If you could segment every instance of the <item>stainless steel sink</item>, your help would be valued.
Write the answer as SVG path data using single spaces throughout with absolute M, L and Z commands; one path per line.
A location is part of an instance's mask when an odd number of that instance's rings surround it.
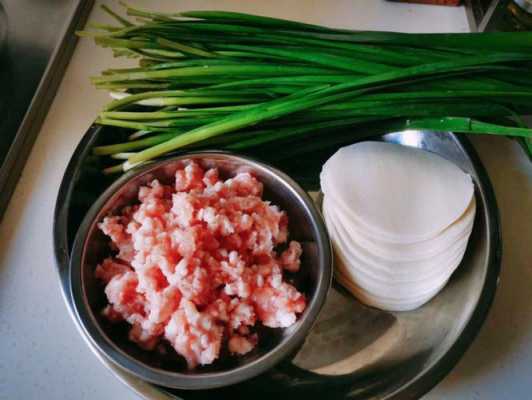
M 75 45 L 76 39 L 73 31 L 84 22 L 92 6 L 93 0 L 0 0 L 0 219 L 6 207 L 40 127 L 62 77 L 62 73 L 67 64 Z

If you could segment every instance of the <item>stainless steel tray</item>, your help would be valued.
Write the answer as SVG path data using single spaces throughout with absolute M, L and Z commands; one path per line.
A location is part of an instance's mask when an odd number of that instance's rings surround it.
M 95 0 L 0 0 L 0 30 L 8 28 L 4 38 L 0 31 L 0 112 L 2 117 L 0 121 L 0 219 L 7 206 L 31 149 L 61 81 L 77 41 L 75 30 L 84 25 Z
M 454 162 L 471 175 L 475 181 L 478 209 L 474 228 L 464 260 L 443 291 L 427 304 L 416 311 L 395 313 L 381 311 L 362 305 L 341 288 L 336 286 L 331 289 L 327 302 L 306 342 L 292 360 L 278 366 L 268 373 L 241 384 L 215 390 L 188 392 L 153 386 L 134 377 L 112 364 L 86 340 L 98 358 L 121 380 L 143 397 L 151 399 L 204 399 L 214 396 L 237 396 L 247 394 L 259 399 L 287 393 L 296 398 L 403 399 L 419 398 L 441 380 L 454 366 L 477 334 L 492 302 L 499 276 L 501 253 L 501 242 L 497 207 L 490 181 L 473 148 L 465 138 L 448 132 L 405 131 L 382 135 L 371 139 L 399 143 L 420 148 L 437 153 Z M 71 244 L 77 228 L 87 209 L 113 178 L 102 178 L 91 154 L 91 147 L 105 139 L 107 128 L 92 126 L 78 146 L 66 170 L 57 199 L 54 224 L 54 240 L 57 265 L 64 297 L 72 316 L 72 304 L 68 292 L 68 266 Z

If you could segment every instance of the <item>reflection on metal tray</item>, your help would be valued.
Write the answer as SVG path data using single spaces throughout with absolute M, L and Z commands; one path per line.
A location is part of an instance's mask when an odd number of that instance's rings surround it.
M 473 233 L 464 260 L 445 288 L 431 301 L 415 311 L 394 313 L 377 310 L 361 304 L 341 288 L 336 286 L 331 289 L 327 302 L 305 343 L 293 359 L 275 367 L 272 371 L 244 383 L 214 390 L 189 392 L 156 387 L 129 375 L 112 364 L 87 341 L 98 358 L 120 379 L 144 397 L 154 399 L 210 399 L 214 396 L 228 397 L 248 395 L 261 398 L 290 393 L 293 399 L 309 397 L 364 399 L 414 399 L 425 393 L 442 379 L 454 366 L 476 335 L 492 302 L 499 274 L 501 245 L 497 209 L 490 182 L 473 149 L 465 138 L 453 134 L 418 131 L 406 131 L 384 135 L 374 139 L 422 148 L 439 154 L 455 163 L 471 175 L 475 181 L 478 209 Z M 104 138 L 106 128 L 92 127 L 79 145 L 66 171 L 57 200 L 54 229 L 55 250 L 64 296 L 70 310 L 72 306 L 68 288 L 68 260 L 73 237 L 81 219 L 93 200 L 109 183 L 102 180 L 89 149 Z
M 76 42 L 74 31 L 88 15 L 94 0 L 0 0 L 0 168 L 0 219 L 8 202 L 44 118 L 62 78 L 62 73 L 67 64 Z
M 496 31 L 532 31 L 532 0 L 465 0 L 467 15 L 470 27 L 473 32 Z

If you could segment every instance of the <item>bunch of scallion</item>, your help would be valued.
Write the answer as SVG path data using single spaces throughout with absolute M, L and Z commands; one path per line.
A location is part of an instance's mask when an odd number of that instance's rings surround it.
M 78 35 L 94 37 L 98 45 L 112 48 L 115 55 L 138 58 L 138 67 L 107 70 L 92 80 L 96 87 L 109 90 L 113 99 L 98 116 L 97 124 L 125 128 L 128 138 L 118 134 L 111 144 L 95 147 L 94 153 L 120 160 L 121 164 L 107 168 L 107 172 L 125 171 L 135 165 L 178 150 L 213 148 L 245 152 L 278 164 L 284 162 L 307 169 L 312 164 L 321 163 L 319 155 L 333 151 L 339 146 L 360 139 L 363 135 L 409 128 L 512 136 L 518 138 L 529 153 L 532 148 L 532 129 L 527 128 L 519 116 L 532 113 L 532 32 L 461 34 L 412 34 L 342 30 L 259 16 L 221 11 L 194 11 L 169 14 L 141 10 L 127 6 L 128 19 L 103 6 L 118 25 L 93 24 L 90 31 L 82 31 Z

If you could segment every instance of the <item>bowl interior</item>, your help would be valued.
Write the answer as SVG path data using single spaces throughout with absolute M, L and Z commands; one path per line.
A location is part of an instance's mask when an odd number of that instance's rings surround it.
M 234 373 L 235 379 L 240 380 L 249 377 L 242 370 L 252 366 L 250 376 L 255 375 L 295 350 L 302 342 L 324 300 L 330 281 L 331 269 L 328 239 L 323 226 L 310 200 L 302 190 L 283 174 L 264 165 L 248 159 L 225 154 L 213 152 L 182 156 L 149 165 L 137 173 L 126 175 L 114 183 L 98 200 L 89 211 L 76 236 L 71 262 L 72 278 L 71 284 L 74 298 L 79 297 L 75 302 L 80 320 L 97 346 L 123 367 L 149 380 L 140 370 L 148 366 L 151 376 L 164 375 L 176 377 L 216 378 L 215 386 L 226 384 L 223 380 L 223 375 Z M 101 316 L 101 311 L 107 303 L 102 284 L 94 278 L 94 270 L 103 259 L 111 254 L 108 239 L 96 226 L 106 215 L 118 213 L 120 209 L 137 201 L 138 188 L 156 179 L 163 183 L 172 183 L 176 170 L 192 159 L 205 168 L 217 167 L 223 180 L 232 177 L 241 172 L 250 172 L 264 184 L 263 198 L 285 210 L 289 218 L 289 239 L 301 242 L 303 248 L 302 267 L 297 274 L 284 274 L 286 278 L 307 296 L 308 306 L 295 324 L 285 329 L 258 328 L 259 344 L 254 350 L 244 356 L 237 357 L 222 353 L 219 359 L 210 365 L 187 372 L 185 360 L 176 353 L 172 347 L 163 340 L 156 351 L 145 351 L 128 340 L 129 323 L 112 324 Z M 183 387 L 177 380 L 175 386 Z

